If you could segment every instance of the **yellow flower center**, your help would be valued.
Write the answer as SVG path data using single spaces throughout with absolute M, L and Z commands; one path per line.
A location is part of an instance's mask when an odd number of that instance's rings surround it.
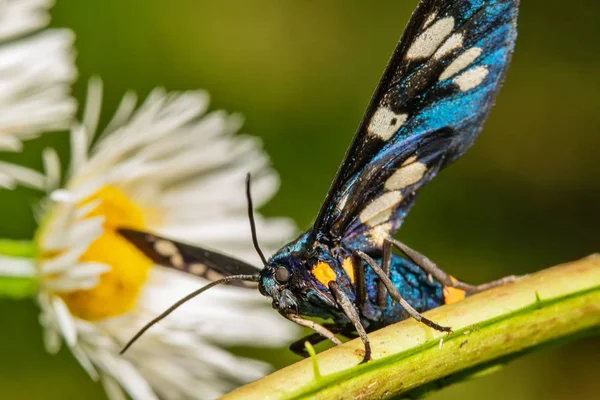
M 96 262 L 108 265 L 112 268 L 100 276 L 100 281 L 94 288 L 87 290 L 80 290 L 59 294 L 74 315 L 85 320 L 97 320 L 122 314 L 132 309 L 147 278 L 149 270 L 154 263 L 115 231 L 119 227 L 125 227 L 142 230 L 146 227 L 141 209 L 134 203 L 119 189 L 113 186 L 105 186 L 80 204 L 84 205 L 92 201 L 101 200 L 100 204 L 87 217 L 104 216 L 103 234 L 94 241 L 80 258 L 82 262 Z

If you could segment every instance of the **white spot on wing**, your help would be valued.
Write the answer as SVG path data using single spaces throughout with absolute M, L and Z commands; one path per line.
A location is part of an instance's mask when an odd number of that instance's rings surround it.
M 359 217 L 361 222 L 369 226 L 373 227 L 387 221 L 391 217 L 394 207 L 398 205 L 402 200 L 402 196 L 400 191 L 391 191 L 383 194 L 374 200 L 360 213 Z
M 391 223 L 387 222 L 389 223 L 385 223 L 375 226 L 370 232 L 370 240 L 372 244 L 378 247 L 382 247 L 384 243 L 384 240 L 390 237 L 390 232 L 392 227 Z
M 161 255 L 165 257 L 170 257 L 174 255 L 179 253 L 179 252 L 175 244 L 167 240 L 157 240 L 154 245 L 154 249 Z
M 195 264 L 191 264 L 189 268 L 189 272 L 195 275 L 201 276 L 205 273 L 207 269 L 205 265 L 200 263 L 193 263 Z
M 219 279 L 223 278 L 223 275 L 211 269 L 207 269 L 206 273 L 205 274 L 206 279 L 211 281 L 215 281 Z
M 377 109 L 372 117 L 367 129 L 369 133 L 385 141 L 389 140 L 400 128 L 406 121 L 409 115 L 405 114 L 397 114 L 387 107 L 384 106 Z
M 406 58 L 411 59 L 420 59 L 430 57 L 436 50 L 444 40 L 452 31 L 454 27 L 454 17 L 447 17 L 437 21 L 430 26 L 416 38 L 407 52 Z
M 348 194 L 344 194 L 337 204 L 336 209 L 338 211 L 342 211 L 344 208 L 347 202 L 348 198 Z
M 423 25 L 423 29 L 427 28 L 436 18 L 439 12 L 435 11 L 429 15 L 425 21 Z
M 435 52 L 434 57 L 436 59 L 440 59 L 454 50 L 462 47 L 463 41 L 463 36 L 461 33 L 457 33 L 450 36 L 439 49 Z
M 439 82 L 445 80 L 457 74 L 462 71 L 466 68 L 472 63 L 482 54 L 483 50 L 477 47 L 474 47 L 467 50 L 461 54 L 453 61 L 450 64 L 442 73 L 439 78 Z
M 417 160 L 417 157 L 415 156 L 411 156 L 402 163 L 401 166 L 405 166 L 411 164 Z
M 399 190 L 416 183 L 422 178 L 424 174 L 427 170 L 427 166 L 423 163 L 419 162 L 414 162 L 414 163 L 404 166 L 399 169 L 392 174 L 387 180 L 384 186 L 386 190 Z
M 173 254 L 170 258 L 170 263 L 175 267 L 182 270 L 185 265 L 183 257 L 179 254 Z
M 453 79 L 453 83 L 454 83 L 459 87 L 461 91 L 465 92 L 478 86 L 482 83 L 489 73 L 488 69 L 484 66 L 479 66 L 468 70 L 465 72 Z

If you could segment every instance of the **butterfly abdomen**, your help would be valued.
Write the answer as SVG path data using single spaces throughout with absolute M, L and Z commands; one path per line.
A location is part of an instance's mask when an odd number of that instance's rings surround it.
M 401 295 L 406 300 L 420 313 L 440 306 L 446 303 L 444 287 L 438 282 L 428 277 L 428 274 L 406 258 L 398 255 L 393 255 L 390 270 L 390 278 Z M 397 322 L 405 319 L 409 317 L 405 310 L 396 302 L 392 301 L 388 294 L 384 309 L 379 307 L 378 290 L 378 278 L 372 270 L 368 269 L 365 272 L 366 289 L 369 301 L 373 306 L 378 308 L 380 312 L 380 321 L 376 321 L 374 325 L 385 325 Z M 381 259 L 376 259 L 377 263 L 381 263 Z

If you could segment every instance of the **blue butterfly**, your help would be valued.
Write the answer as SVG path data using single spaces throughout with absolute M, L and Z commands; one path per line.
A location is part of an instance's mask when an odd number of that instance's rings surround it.
M 339 345 L 336 333 L 362 339 L 365 350 L 363 362 L 370 360 L 371 349 L 367 332 L 410 317 L 440 331 L 451 331 L 420 315 L 424 311 L 515 279 L 510 277 L 478 286 L 469 285 L 453 278 L 424 256 L 393 238 L 413 204 L 418 190 L 447 166 L 466 152 L 480 132 L 502 83 L 513 52 L 519 0 L 422 0 L 413 15 L 386 69 L 313 225 L 310 229 L 267 260 L 258 247 L 252 214 L 249 179 L 247 183 L 249 213 L 255 246 L 264 264 L 261 270 L 238 260 L 207 250 L 143 232 L 122 229 L 121 234 L 157 263 L 215 280 L 210 284 L 187 296 L 149 324 L 135 336 L 124 350 L 148 328 L 184 301 L 215 285 L 223 283 L 247 286 L 258 283 L 260 293 L 272 299 L 273 308 L 286 318 L 316 331 L 308 340 L 313 344 L 326 338 Z M 320 325 L 304 317 L 329 319 L 332 324 Z M 304 339 L 291 345 L 292 350 L 302 354 Z M 401 254 L 392 253 L 394 246 Z

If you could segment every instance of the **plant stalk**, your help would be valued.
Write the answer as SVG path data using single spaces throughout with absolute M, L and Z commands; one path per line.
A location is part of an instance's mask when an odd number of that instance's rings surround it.
M 428 318 L 444 326 L 452 326 L 453 332 L 449 334 L 437 332 L 412 319 L 383 328 L 369 335 L 373 350 L 373 360 L 363 365 L 358 365 L 362 358 L 363 344 L 357 339 L 318 354 L 316 360 L 321 376 L 315 379 L 313 360 L 307 359 L 282 369 L 221 397 L 228 400 L 253 398 L 272 399 L 383 399 L 395 396 L 414 397 L 454 382 L 492 371 L 499 365 L 528 352 L 588 335 L 600 332 L 600 255 L 593 255 L 581 260 L 550 268 L 522 278 L 517 282 L 474 295 L 458 303 L 441 307 L 425 313 Z

